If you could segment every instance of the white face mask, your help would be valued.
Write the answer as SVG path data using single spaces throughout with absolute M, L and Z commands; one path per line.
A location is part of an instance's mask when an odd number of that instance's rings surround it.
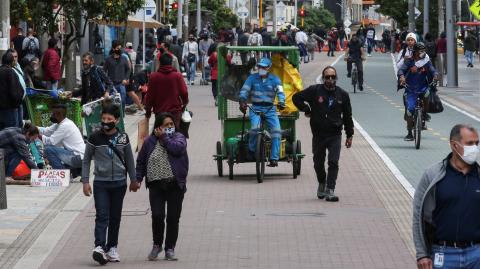
M 475 145 L 469 146 L 463 146 L 464 152 L 463 156 L 460 156 L 464 162 L 470 165 L 471 165 L 476 162 L 475 161 L 479 162 L 479 151 L 480 153 L 479 147 Z M 460 146 L 461 144 L 458 143 Z
M 264 69 L 259 69 L 259 75 L 262 76 L 266 76 L 268 73 L 268 71 Z
M 164 130 L 165 134 L 169 135 L 169 136 L 173 135 L 175 131 L 175 127 L 168 127 L 170 128 L 165 128 Z

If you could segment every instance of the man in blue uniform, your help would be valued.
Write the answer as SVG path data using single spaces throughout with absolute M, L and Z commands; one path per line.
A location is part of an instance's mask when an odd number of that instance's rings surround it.
M 266 58 L 262 58 L 257 65 L 260 72 L 249 75 L 240 92 L 239 100 L 240 104 L 240 110 L 245 114 L 247 109 L 247 100 L 251 98 L 253 110 L 249 114 L 251 125 L 249 144 L 249 150 L 252 154 L 256 149 L 256 135 L 259 131 L 261 118 L 254 111 L 260 112 L 264 112 L 266 116 L 266 123 L 270 131 L 271 137 L 271 150 L 269 166 L 273 167 L 278 166 L 278 162 L 280 155 L 281 127 L 277 114 L 276 108 L 273 104 L 276 96 L 278 96 L 278 105 L 281 111 L 285 106 L 285 97 L 280 79 L 276 76 L 269 73 L 272 63 L 270 59 Z

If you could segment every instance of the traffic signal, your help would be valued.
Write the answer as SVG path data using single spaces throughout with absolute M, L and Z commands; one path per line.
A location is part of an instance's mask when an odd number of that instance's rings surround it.
M 302 7 L 299 11 L 299 16 L 301 17 L 305 17 L 306 13 L 304 8 Z
M 171 4 L 172 9 L 177 10 L 178 8 L 178 4 L 179 3 L 175 2 Z

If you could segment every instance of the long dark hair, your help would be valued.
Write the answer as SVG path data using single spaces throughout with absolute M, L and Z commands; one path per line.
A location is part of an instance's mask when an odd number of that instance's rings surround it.
M 175 125 L 175 120 L 173 114 L 169 113 L 170 112 L 165 112 L 160 114 L 155 117 L 155 120 L 153 128 L 152 135 L 154 135 L 154 130 L 159 127 L 163 125 L 163 123 L 166 118 L 170 118 L 174 123 Z

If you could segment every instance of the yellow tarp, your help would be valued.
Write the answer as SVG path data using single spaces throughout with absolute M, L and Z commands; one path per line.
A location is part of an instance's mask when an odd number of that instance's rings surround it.
M 280 54 L 272 54 L 272 64 L 271 73 L 279 77 L 283 84 L 283 87 L 286 99 L 286 108 L 279 113 L 284 114 L 290 114 L 298 111 L 297 107 L 293 104 L 292 99 L 293 95 L 299 91 L 303 90 L 303 82 L 300 74 L 298 70 L 293 66 Z M 275 103 L 279 102 L 276 99 Z

